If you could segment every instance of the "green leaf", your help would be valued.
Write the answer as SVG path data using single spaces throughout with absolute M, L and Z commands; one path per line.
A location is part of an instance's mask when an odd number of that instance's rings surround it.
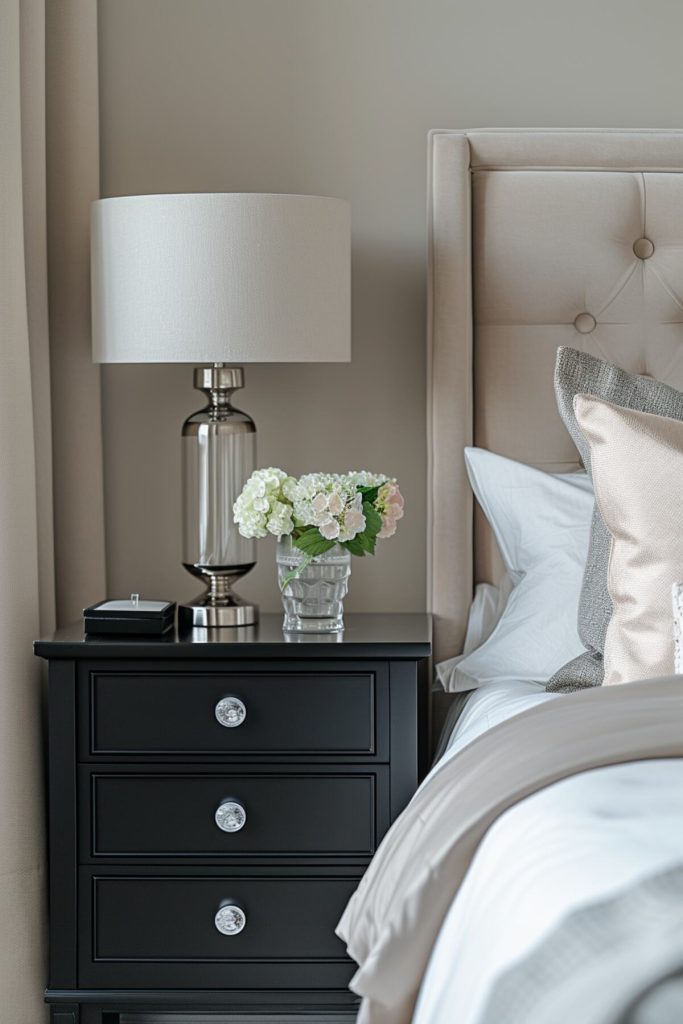
M 375 553 L 376 540 L 365 532 L 364 532 L 357 535 L 354 539 L 358 541 L 365 552 L 371 554 Z
M 362 509 L 366 519 L 366 526 L 363 532 L 372 538 L 376 537 L 382 527 L 382 517 L 372 505 L 364 501 Z
M 363 557 L 365 553 L 365 550 L 360 540 L 358 535 L 351 540 L 343 542 L 342 546 L 349 550 L 351 554 L 359 557 Z
M 303 532 L 293 541 L 294 545 L 308 555 L 314 557 L 323 553 L 331 549 L 337 543 L 333 540 L 328 540 L 322 537 L 317 527 L 310 527 Z
M 377 500 L 379 489 L 379 485 L 375 486 L 362 486 L 357 489 L 363 495 L 363 501 L 372 504 Z

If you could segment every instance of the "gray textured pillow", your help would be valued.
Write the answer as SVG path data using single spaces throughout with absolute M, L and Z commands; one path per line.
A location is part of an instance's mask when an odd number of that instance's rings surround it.
M 560 415 L 578 450 L 587 472 L 591 473 L 589 448 L 576 420 L 572 403 L 576 394 L 588 394 L 624 408 L 683 420 L 683 394 L 671 387 L 648 377 L 634 375 L 585 353 L 561 346 L 558 350 L 555 368 L 555 393 Z M 602 684 L 605 635 L 613 611 L 607 587 L 607 575 L 611 538 L 596 508 L 593 515 L 587 562 L 584 574 L 578 617 L 578 632 L 587 652 L 562 667 L 550 680 L 546 689 L 556 692 L 566 692 Z

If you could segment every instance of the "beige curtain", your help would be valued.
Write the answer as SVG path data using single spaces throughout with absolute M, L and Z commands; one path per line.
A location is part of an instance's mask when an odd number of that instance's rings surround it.
M 91 359 L 89 241 L 90 202 L 99 197 L 99 117 L 97 57 L 97 0 L 40 0 L 46 11 L 47 178 L 49 307 L 54 485 L 54 541 L 55 549 L 57 620 L 60 625 L 80 618 L 84 606 L 106 597 L 100 386 L 100 371 Z
M 104 562 L 99 377 L 89 358 L 87 217 L 89 200 L 98 194 L 96 0 L 0 0 L 0 1024 L 35 1024 L 46 1017 L 41 995 L 45 984 L 45 839 L 43 793 L 43 738 L 40 669 L 30 650 L 33 638 L 52 629 L 56 619 L 74 618 L 86 602 L 104 595 Z

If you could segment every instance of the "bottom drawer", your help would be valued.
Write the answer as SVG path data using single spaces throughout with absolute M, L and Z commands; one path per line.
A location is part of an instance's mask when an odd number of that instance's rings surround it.
M 80 985 L 98 987 L 286 987 L 334 987 L 346 985 L 353 968 L 334 930 L 348 899 L 360 880 L 356 876 L 280 877 L 145 875 L 100 875 L 84 872 L 81 883 L 81 917 Z M 225 934 L 220 928 L 233 930 L 233 934 Z

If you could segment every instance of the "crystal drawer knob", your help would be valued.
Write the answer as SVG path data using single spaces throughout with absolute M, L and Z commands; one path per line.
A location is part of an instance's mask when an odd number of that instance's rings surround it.
M 239 727 L 245 720 L 247 713 L 245 704 L 238 697 L 225 697 L 218 702 L 215 708 L 215 716 L 220 725 L 229 728 Z
M 238 934 L 243 930 L 246 925 L 246 916 L 243 910 L 235 904 L 222 906 L 215 915 L 215 928 L 222 934 L 228 936 L 233 936 Z
M 215 820 L 218 827 L 225 832 L 231 833 L 240 831 L 246 823 L 247 818 L 245 808 L 239 803 L 235 801 L 226 801 L 217 808 L 215 815 Z

